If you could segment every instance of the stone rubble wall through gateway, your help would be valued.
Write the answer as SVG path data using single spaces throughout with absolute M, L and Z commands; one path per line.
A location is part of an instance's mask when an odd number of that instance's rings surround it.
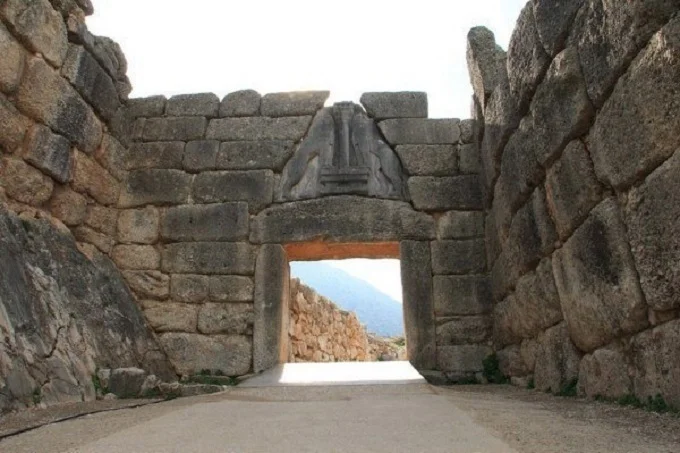
M 368 93 L 362 97 L 363 109 L 348 104 L 325 108 L 326 92 L 258 94 L 252 91 L 234 92 L 221 101 L 210 94 L 130 100 L 125 58 L 117 44 L 88 32 L 83 19 L 93 11 L 89 0 L 5 0 L 0 6 L 0 198 L 4 209 L 30 219 L 43 216 L 62 232 L 70 231 L 80 248 L 99 268 L 110 256 L 135 294 L 147 321 L 180 374 L 208 368 L 236 375 L 266 369 L 287 357 L 288 259 L 319 259 L 319 249 L 333 256 L 336 244 L 347 244 L 346 253 L 393 256 L 401 259 L 409 358 L 426 374 L 454 381 L 482 371 L 481 360 L 495 349 L 504 372 L 518 380 L 533 378 L 538 389 L 557 391 L 578 379 L 579 391 L 590 396 L 659 395 L 680 406 L 679 196 L 677 71 L 680 59 L 680 0 L 626 2 L 531 0 L 521 14 L 507 52 L 496 46 L 491 32 L 476 27 L 469 35 L 468 64 L 475 95 L 472 121 L 427 119 L 427 101 L 423 93 Z M 10 368 L 0 368 L 0 394 L 11 403 L 30 404 L 32 388 L 7 391 L 16 380 Z M 19 320 L 11 310 L 0 325 L 10 355 L 33 360 L 7 340 Z M 37 360 L 36 370 L 49 370 L 49 354 Z M 70 383 L 86 389 L 91 383 L 69 376 Z M 98 354 L 88 355 L 87 366 L 97 366 Z M 331 147 L 311 146 L 327 137 Z M 117 282 L 118 273 L 106 270 L 107 278 Z M 76 347 L 69 354 L 86 357 Z

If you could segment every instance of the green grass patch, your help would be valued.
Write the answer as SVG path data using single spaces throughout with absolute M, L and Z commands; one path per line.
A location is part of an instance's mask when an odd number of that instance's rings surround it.
M 42 392 L 40 387 L 36 387 L 38 388 L 35 388 L 32 394 L 32 400 L 34 405 L 38 405 L 41 403 L 42 397 Z
M 489 383 L 496 384 L 505 384 L 509 383 L 508 377 L 503 374 L 500 369 L 499 361 L 497 356 L 495 353 L 486 357 L 483 361 L 483 375 Z
M 535 389 L 535 381 L 534 377 L 532 377 L 528 380 L 527 385 L 527 389 L 531 390 Z
M 578 379 L 574 378 L 562 386 L 560 390 L 556 395 L 563 397 L 576 397 L 577 393 Z

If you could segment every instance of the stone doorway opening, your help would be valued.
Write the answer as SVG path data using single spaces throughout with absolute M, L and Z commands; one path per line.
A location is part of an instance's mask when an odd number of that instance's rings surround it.
M 289 309 L 283 316 L 288 316 L 288 363 L 371 362 L 403 361 L 407 359 L 402 293 L 400 261 L 395 258 L 380 258 L 347 258 L 340 260 L 310 260 L 290 262 L 291 275 Z

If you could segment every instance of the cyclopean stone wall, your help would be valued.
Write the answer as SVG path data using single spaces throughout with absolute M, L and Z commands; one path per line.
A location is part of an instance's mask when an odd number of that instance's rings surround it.
M 586 395 L 613 398 L 634 394 L 642 399 L 659 394 L 669 403 L 680 406 L 680 221 L 680 154 L 677 133 L 680 129 L 680 104 L 678 100 L 680 60 L 680 2 L 671 0 L 625 2 L 533 0 L 522 11 L 507 52 L 495 45 L 493 34 L 484 28 L 473 28 L 468 37 L 468 61 L 475 94 L 476 136 L 483 162 L 486 206 L 486 247 L 492 275 L 494 341 L 503 371 L 512 377 L 533 376 L 537 389 L 556 392 L 578 379 L 579 390 Z
M 34 405 L 91 400 L 96 397 L 92 377 L 98 367 L 142 367 L 165 379 L 177 378 L 118 270 L 109 258 L 117 239 L 116 222 L 120 181 L 124 179 L 122 159 L 127 142 L 125 104 L 131 87 L 127 79 L 125 58 L 115 42 L 89 34 L 83 19 L 93 11 L 89 1 L 6 0 L 0 3 L 0 203 L 0 412 Z
M 409 356 L 420 369 L 450 372 L 452 378 L 481 371 L 481 361 L 490 351 L 490 291 L 486 274 L 482 196 L 478 181 L 479 159 L 473 140 L 473 124 L 471 120 L 428 119 L 425 93 L 366 93 L 362 98 L 363 107 L 347 102 L 324 108 L 328 92 L 273 93 L 262 96 L 252 90 L 229 94 L 220 101 L 213 93 L 130 100 L 130 114 L 134 118 L 133 142 L 124 167 L 129 173 L 120 196 L 118 227 L 120 244 L 113 248 L 113 258 L 142 302 L 145 314 L 180 373 L 211 367 L 235 376 L 265 369 L 288 357 L 286 334 L 288 260 L 345 257 L 401 257 L 403 269 Z

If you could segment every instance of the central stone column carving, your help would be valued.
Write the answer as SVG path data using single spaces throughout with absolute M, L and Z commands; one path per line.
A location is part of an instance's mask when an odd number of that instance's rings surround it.
M 407 200 L 406 179 L 401 163 L 396 154 L 383 139 L 374 121 L 368 117 L 361 107 L 351 102 L 343 102 L 319 111 L 312 124 L 308 135 L 303 141 L 294 155 L 284 168 L 278 193 L 280 200 L 287 201 L 316 198 L 322 196 L 348 194 L 390 199 Z

